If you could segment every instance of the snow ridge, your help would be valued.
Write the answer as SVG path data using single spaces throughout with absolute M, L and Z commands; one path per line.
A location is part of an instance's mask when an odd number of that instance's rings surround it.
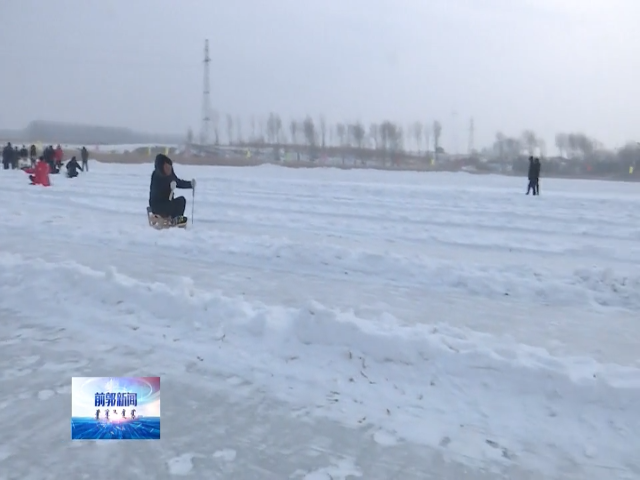
M 151 283 L 125 276 L 114 270 L 97 271 L 72 262 L 56 263 L 30 260 L 18 255 L 0 254 L 0 294 L 5 305 L 33 316 L 45 315 L 53 303 L 74 320 L 71 328 L 91 329 L 103 342 L 130 337 L 133 328 L 136 346 L 170 356 L 180 363 L 199 362 L 199 375 L 206 379 L 207 367 L 254 382 L 292 405 L 298 415 L 329 417 L 354 426 L 373 425 L 397 437 L 440 449 L 457 460 L 480 465 L 488 460 L 508 464 L 512 462 L 549 472 L 560 467 L 561 457 L 585 466 L 605 461 L 609 468 L 638 468 L 636 434 L 640 427 L 637 405 L 640 400 L 640 369 L 599 363 L 589 358 L 554 358 L 542 349 L 517 345 L 502 339 L 440 324 L 405 326 L 387 314 L 373 319 L 360 318 L 353 312 L 340 312 L 311 301 L 304 309 L 271 306 L 198 290 L 189 280 L 177 279 L 175 284 Z M 79 312 L 96 311 L 96 318 L 80 318 Z M 527 429 L 513 433 L 513 425 L 530 425 Z M 189 341 L 188 349 L 174 339 Z M 535 456 L 527 453 L 534 446 L 538 451 Z M 542 444 L 551 437 L 555 444 Z

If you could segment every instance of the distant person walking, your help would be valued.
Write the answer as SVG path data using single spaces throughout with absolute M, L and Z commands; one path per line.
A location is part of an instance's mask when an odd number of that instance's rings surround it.
M 87 172 L 89 171 L 88 164 L 89 155 L 88 151 L 84 145 L 81 150 L 81 154 L 82 168 L 83 171 Z
M 528 185 L 526 195 L 529 195 L 533 190 L 533 195 L 536 195 L 535 184 L 535 164 L 533 156 L 529 157 L 528 181 Z

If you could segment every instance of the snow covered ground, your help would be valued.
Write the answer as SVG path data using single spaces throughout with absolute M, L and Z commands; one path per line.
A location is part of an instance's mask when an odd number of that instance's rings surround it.
M 640 190 L 633 184 L 544 179 L 540 198 L 524 196 L 525 180 L 510 177 L 320 169 L 176 167 L 180 177 L 198 179 L 194 224 L 188 230 L 154 231 L 147 226 L 145 211 L 151 167 L 96 164 L 74 181 L 54 176 L 52 188 L 30 187 L 23 172 L 0 171 L 0 370 L 0 479 L 120 478 L 277 479 L 458 479 L 640 479 Z M 162 375 L 162 440 L 158 442 L 71 442 L 69 433 L 71 376 L 147 376 Z M 186 190 L 187 215 L 191 217 L 192 193 Z

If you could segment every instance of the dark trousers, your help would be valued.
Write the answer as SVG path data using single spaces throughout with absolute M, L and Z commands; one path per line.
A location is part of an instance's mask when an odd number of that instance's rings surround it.
M 533 190 L 533 195 L 536 195 L 536 183 L 535 179 L 529 179 L 529 181 L 526 194 L 529 195 Z
M 88 160 L 82 160 L 82 167 L 83 171 L 87 172 L 89 171 L 88 164 Z
M 176 218 L 174 217 L 183 216 L 186 206 L 186 201 L 185 197 L 181 196 L 173 199 L 169 200 L 163 202 L 155 203 L 151 207 L 152 213 L 165 217 Z

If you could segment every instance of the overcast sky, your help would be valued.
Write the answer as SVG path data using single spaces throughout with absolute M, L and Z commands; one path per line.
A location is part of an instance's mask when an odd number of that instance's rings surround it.
M 211 42 L 211 107 L 243 117 L 247 133 L 250 115 L 282 114 L 282 118 L 325 115 L 330 121 L 376 121 L 389 118 L 404 125 L 417 120 L 430 123 L 437 118 L 443 125 L 442 145 L 449 150 L 467 151 L 469 118 L 475 118 L 475 146 L 490 144 L 498 130 L 513 136 L 530 127 L 544 137 L 550 146 L 557 131 L 578 131 L 590 134 L 612 147 L 640 138 L 640 0 L 0 0 L 0 128 L 21 128 L 34 118 L 129 127 L 149 132 L 184 133 L 190 125 L 197 134 L 200 127 L 203 74 L 202 62 L 205 37 Z

